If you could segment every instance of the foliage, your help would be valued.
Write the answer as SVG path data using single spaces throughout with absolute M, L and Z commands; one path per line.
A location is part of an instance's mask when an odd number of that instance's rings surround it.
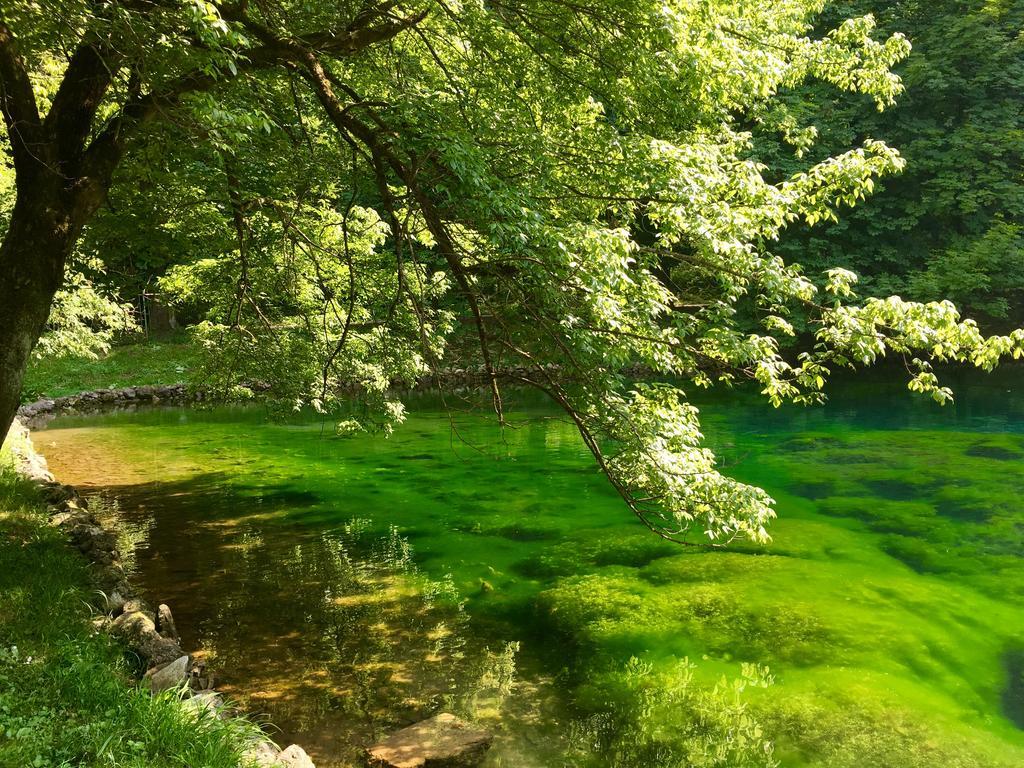
M 46 328 L 35 349 L 35 355 L 40 358 L 73 357 L 96 359 L 100 355 L 109 351 L 112 342 L 120 335 L 130 334 L 139 330 L 131 307 L 120 303 L 105 293 L 80 272 L 70 272 L 65 279 L 65 285 L 55 296 Z
M 350 387 L 356 387 L 377 406 L 373 412 L 388 414 L 381 427 L 401 420 L 402 406 L 387 397 L 393 381 L 413 382 L 428 371 L 423 355 L 440 355 L 442 335 L 452 328 L 449 313 L 437 312 L 432 323 L 417 323 L 416 307 L 436 303 L 449 287 L 443 274 L 409 264 L 403 276 L 412 282 L 403 301 L 391 253 L 381 252 L 387 229 L 374 209 L 352 206 L 340 215 L 328 209 L 290 211 L 277 217 L 250 216 L 247 222 L 248 240 L 241 262 L 232 253 L 229 258 L 209 258 L 173 268 L 161 282 L 161 289 L 176 295 L 181 303 L 203 306 L 207 318 L 193 329 L 196 341 L 206 353 L 208 369 L 227 372 L 232 382 L 274 382 L 278 399 L 310 404 L 321 411 L 336 409 Z M 259 321 L 243 331 L 239 320 L 252 311 Z M 303 236 L 292 242 L 275 229 L 279 226 Z M 329 361 L 322 369 L 309 366 L 310 361 Z M 348 421 L 344 424 L 357 428 L 367 422 Z
M 949 297 L 961 305 L 971 307 L 991 317 L 1004 318 L 1018 312 L 1017 306 L 1024 289 L 1024 224 L 1012 223 L 994 216 L 988 229 L 976 236 L 954 236 L 948 248 L 930 255 L 924 270 L 909 275 L 909 288 L 915 295 L 932 296 L 943 295 Z
M 781 149 L 778 129 L 764 134 L 757 154 L 778 172 L 787 173 L 862 136 L 882 136 L 898 148 L 907 165 L 902 175 L 881 181 L 873 196 L 839 222 L 786 232 L 777 251 L 813 271 L 838 264 L 861 274 L 870 293 L 896 292 L 923 300 L 945 297 L 988 318 L 1019 319 L 1024 290 L 1019 228 L 1024 224 L 1024 180 L 1021 176 L 1024 114 L 1018 95 L 1024 83 L 1024 3 L 971 0 L 884 3 L 871 0 L 846 0 L 829 4 L 825 20 L 870 12 L 877 17 L 880 30 L 905 32 L 914 50 L 897 68 L 906 89 L 893 108 L 879 114 L 866 98 L 849 98 L 817 85 L 795 89 L 782 96 L 795 130 L 810 130 L 817 140 L 802 162 Z
M 73 3 L 55 20 L 31 4 L 16 5 L 6 20 L 36 78 L 36 100 L 45 104 L 64 50 L 82 50 L 81 65 L 98 51 L 106 57 L 92 75 L 103 86 L 95 133 L 83 156 L 119 169 L 120 175 L 84 174 L 121 206 L 99 214 L 81 253 L 95 256 L 134 220 L 155 229 L 161 286 L 203 318 L 196 331 L 208 377 L 225 391 L 259 382 L 280 406 L 331 411 L 354 392 L 366 406 L 340 430 L 389 429 L 406 414 L 388 388 L 447 367 L 480 367 L 489 381 L 493 409 L 504 421 L 500 373 L 542 389 L 567 411 L 623 499 L 646 525 L 670 540 L 766 540 L 771 498 L 720 474 L 682 389 L 662 385 L 635 390 L 620 372 L 632 364 L 691 388 L 755 380 L 770 402 L 819 402 L 831 370 L 901 356 L 911 372 L 910 388 L 945 401 L 951 394 L 931 371 L 930 359 L 994 367 L 1002 356 L 1024 354 L 1024 332 L 987 339 L 949 303 L 858 298 L 845 271 L 817 281 L 772 251 L 783 230 L 835 221 L 905 163 L 895 150 L 870 134 L 828 144 L 800 126 L 811 107 L 788 97 L 806 86 L 865 98 L 876 111 L 890 108 L 904 88 L 892 70 L 911 50 L 904 35 L 880 33 L 871 14 L 824 20 L 822 0 L 731 2 L 597 0 L 585 6 L 529 0 L 447 3 L 422 0 L 373 4 L 302 2 L 173 4 L 146 2 Z M 758 159 L 755 133 L 779 129 L 809 160 L 784 171 Z M 799 322 L 814 330 L 814 346 L 798 356 L 781 352 Z M 205 253 L 177 234 L 198 227 Z M 52 97 L 57 121 L 63 87 Z
M 78 258 L 65 275 L 62 287 L 55 295 L 46 327 L 34 351 L 35 359 L 67 357 L 95 358 L 109 350 L 111 343 L 138 330 L 132 307 L 118 299 L 115 289 L 108 287 L 103 262 L 98 258 Z M 13 168 L 5 162 L 0 165 L 0 229 L 6 229 L 16 198 L 15 174 Z

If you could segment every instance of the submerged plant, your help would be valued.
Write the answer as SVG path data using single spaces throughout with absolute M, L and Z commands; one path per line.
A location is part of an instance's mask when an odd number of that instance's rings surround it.
M 578 766 L 614 765 L 618 768 L 774 768 L 780 765 L 761 724 L 752 712 L 744 694 L 750 688 L 766 688 L 774 682 L 767 668 L 752 664 L 744 664 L 738 677 L 731 679 L 724 677 L 710 686 L 697 680 L 697 665 L 685 658 L 673 667 L 656 666 L 632 657 L 621 674 L 613 675 L 615 703 L 612 708 L 573 724 L 572 735 Z

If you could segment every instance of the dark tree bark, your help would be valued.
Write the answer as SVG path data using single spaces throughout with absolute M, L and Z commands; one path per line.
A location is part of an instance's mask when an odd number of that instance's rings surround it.
M 9 229 L 0 246 L 0 434 L 6 434 L 18 407 L 23 378 L 33 349 L 46 324 L 54 294 L 61 287 L 66 262 L 77 234 L 72 218 L 62 205 L 40 195 L 33 198 L 19 196 L 12 217 Z
M 7 129 L 16 175 L 16 200 L 9 225 L 0 245 L 0 435 L 6 435 L 18 406 L 24 374 L 32 351 L 45 326 L 54 295 L 62 285 L 67 261 L 84 224 L 104 198 L 110 175 L 88 176 L 82 174 L 89 127 L 120 64 L 87 36 L 71 58 L 63 80 L 45 119 L 41 119 L 26 67 L 18 51 L 17 40 L 0 17 L 0 106 Z M 112 170 L 117 161 L 101 164 L 92 158 L 92 164 Z M 116 155 L 116 147 L 106 147 L 104 155 Z

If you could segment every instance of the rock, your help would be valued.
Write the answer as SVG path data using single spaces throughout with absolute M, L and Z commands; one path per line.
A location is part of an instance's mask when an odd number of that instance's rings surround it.
M 247 761 L 261 768 L 277 768 L 279 764 L 277 761 L 278 750 L 271 744 L 267 742 L 259 742 L 246 749 L 243 753 L 243 758 Z
M 213 676 L 207 668 L 205 663 L 201 661 L 194 661 L 190 673 L 189 686 L 192 690 L 199 691 L 214 688 L 214 681 Z
M 65 512 L 73 515 L 77 515 L 87 517 L 88 515 L 87 509 L 88 505 L 86 500 L 79 496 L 75 496 L 57 504 L 52 513 L 56 513 Z
M 148 658 L 151 664 L 161 664 L 179 657 L 183 652 L 181 648 L 178 644 L 171 640 L 156 635 L 150 643 L 139 650 L 139 655 Z
M 104 601 L 104 609 L 106 613 L 112 616 L 120 614 L 123 610 L 128 601 L 118 590 L 114 590 L 110 594 L 105 596 Z
M 277 763 L 285 768 L 315 768 L 315 765 L 303 748 L 296 744 L 292 744 L 278 754 L 276 758 Z
M 472 726 L 451 714 L 443 713 L 396 732 L 384 741 L 368 749 L 367 754 L 370 765 L 385 768 L 470 768 L 479 764 L 493 741 L 493 735 L 486 731 Z
M 182 703 L 184 707 L 194 713 L 197 718 L 207 715 L 211 715 L 220 718 L 224 717 L 221 711 L 224 707 L 224 703 L 217 691 L 207 690 L 198 692 L 188 699 L 184 699 Z
M 147 615 L 150 619 L 150 620 L 155 622 L 155 614 L 147 603 L 140 598 L 132 598 L 126 602 L 123 608 L 125 613 L 136 612 L 141 612 Z
M 114 562 L 106 566 L 96 569 L 94 573 L 94 581 L 99 590 L 112 597 L 115 592 L 124 597 L 119 605 L 111 604 L 109 609 L 105 607 L 106 612 L 116 615 L 124 611 L 130 602 L 128 598 L 134 592 L 128 582 L 127 574 L 120 562 Z
M 185 654 L 176 642 L 160 636 L 156 631 L 152 616 L 140 610 L 129 610 L 128 606 L 138 601 L 129 601 L 125 607 L 125 611 L 111 625 L 112 634 L 123 642 L 134 652 L 151 665 L 159 665 L 174 661 Z
M 39 484 L 47 486 L 55 482 L 53 475 L 49 471 L 45 458 L 33 451 L 24 455 L 16 455 L 19 461 L 18 470 L 21 475 L 30 481 Z
M 94 556 L 100 553 L 110 554 L 116 551 L 116 535 L 96 525 L 82 523 L 74 526 L 69 533 L 72 544 L 82 553 L 90 556 Z
M 71 486 L 62 484 L 58 482 L 52 482 L 45 485 L 42 489 L 42 493 L 44 500 L 52 504 L 57 505 L 69 501 L 78 500 L 79 496 L 78 491 Z
M 156 635 L 155 624 L 146 613 L 133 606 L 136 601 L 132 600 L 125 604 L 123 613 L 113 622 L 113 631 L 119 637 L 128 642 L 136 642 L 143 639 L 151 633 Z
M 168 689 L 179 687 L 184 684 L 188 677 L 189 656 L 184 655 L 171 662 L 162 666 L 148 671 L 145 676 L 143 682 L 154 694 Z
M 100 550 L 95 550 L 90 553 L 90 557 L 93 562 L 101 566 L 109 566 L 113 564 L 117 556 L 115 552 Z
M 156 628 L 158 633 L 163 637 L 174 641 L 175 642 L 180 642 L 180 638 L 177 631 L 170 608 L 165 604 L 159 604 L 157 611 Z
M 128 581 L 128 575 L 120 561 L 116 561 L 93 570 L 93 581 L 101 594 L 112 596 L 108 598 L 104 597 L 99 605 L 107 613 L 114 615 L 124 612 L 134 593 Z M 119 598 L 114 598 L 114 592 L 118 592 Z
M 49 517 L 49 525 L 56 527 L 64 526 L 74 519 L 75 515 L 68 512 L 59 512 Z

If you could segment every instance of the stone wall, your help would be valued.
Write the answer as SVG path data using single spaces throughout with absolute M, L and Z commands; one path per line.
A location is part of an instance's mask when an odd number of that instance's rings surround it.
M 21 406 L 16 414 L 23 425 L 33 429 L 43 426 L 51 419 L 63 413 L 87 413 L 122 406 L 166 404 L 173 405 L 201 401 L 209 397 L 202 392 L 190 390 L 185 384 L 151 385 L 134 387 L 99 389 L 74 395 L 50 399 L 46 398 Z
M 64 413 L 88 413 L 112 408 L 161 404 L 170 405 L 223 400 L 212 392 L 179 384 L 151 385 L 132 387 L 100 389 L 58 398 L 44 398 L 20 407 L 17 414 L 22 423 L 32 429 L 40 428 L 57 415 Z M 481 367 L 447 369 L 418 380 L 411 386 L 394 382 L 391 389 L 397 394 L 440 388 L 456 390 L 489 386 L 490 379 L 485 369 Z M 524 367 L 516 367 L 497 370 L 496 377 L 504 384 L 525 385 L 529 380 L 538 378 L 538 370 Z M 649 377 L 652 371 L 640 366 L 632 366 L 621 370 L 623 375 L 639 378 Z M 559 366 L 552 364 L 543 367 L 546 374 L 555 374 L 561 370 Z M 248 387 L 256 392 L 267 391 L 266 385 L 253 384 Z

